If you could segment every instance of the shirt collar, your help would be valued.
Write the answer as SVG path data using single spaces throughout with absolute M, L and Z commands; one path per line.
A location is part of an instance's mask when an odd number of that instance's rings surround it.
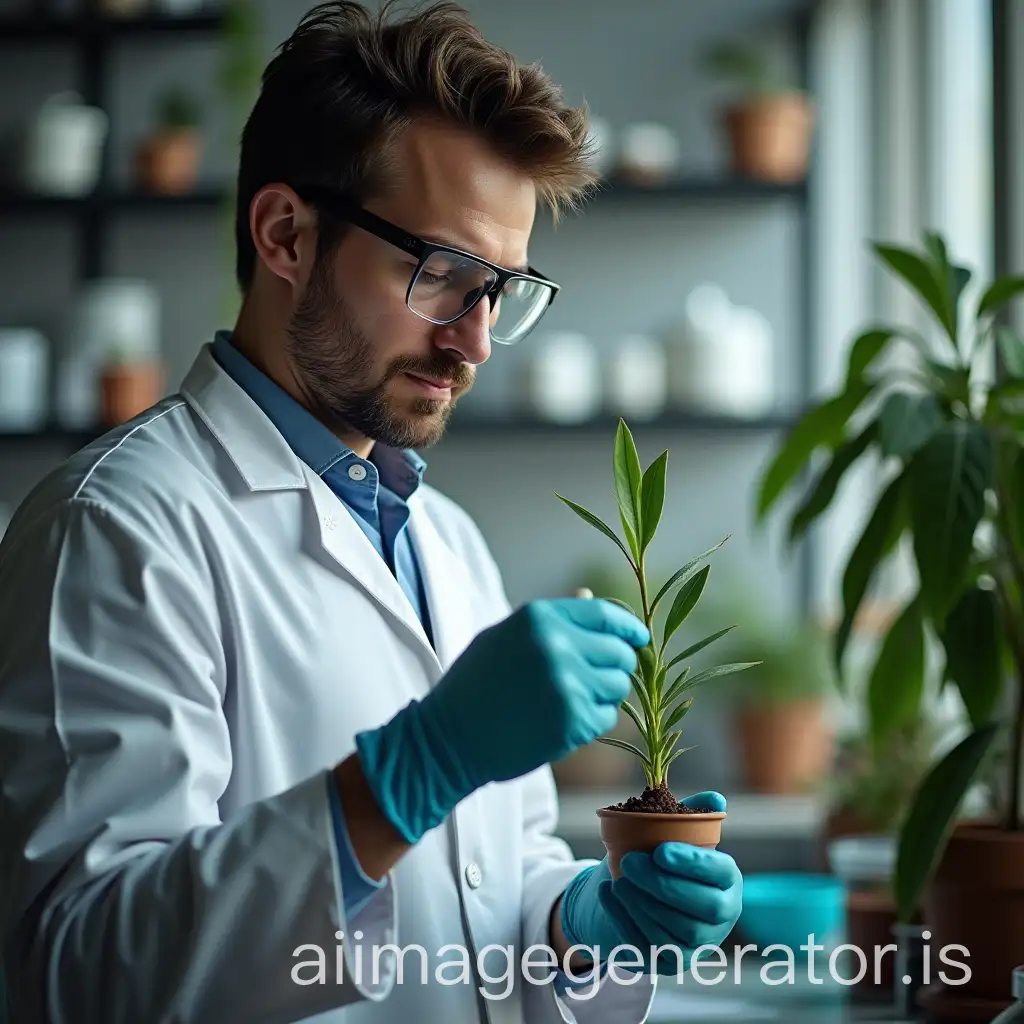
M 250 361 L 233 343 L 231 331 L 217 331 L 212 346 L 213 355 L 223 368 L 256 403 L 279 431 L 298 457 L 321 477 L 337 464 L 349 459 L 365 463 L 302 405 Z M 396 449 L 375 441 L 371 457 L 385 486 L 406 498 L 421 483 L 426 467 L 426 461 L 411 449 Z

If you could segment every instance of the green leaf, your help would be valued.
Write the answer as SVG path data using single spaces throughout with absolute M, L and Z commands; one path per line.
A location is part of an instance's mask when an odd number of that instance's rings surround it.
M 623 701 L 621 706 L 623 710 L 634 723 L 644 741 L 645 745 L 650 746 L 650 742 L 648 735 L 647 727 L 636 710 L 628 701 Z
M 977 320 L 1001 307 L 1024 292 L 1024 277 L 1005 277 L 996 280 L 988 287 L 979 300 L 976 316 Z
M 952 366 L 933 359 L 927 359 L 926 365 L 940 393 L 952 400 L 968 404 L 970 399 L 970 374 L 967 368 Z
M 658 754 L 659 758 L 666 758 L 670 752 L 682 736 L 682 730 L 677 730 L 665 736 L 658 745 Z
M 691 645 L 673 657 L 666 666 L 666 670 L 670 669 L 680 662 L 692 656 L 736 627 L 735 625 L 731 625 Z
M 894 885 L 899 921 L 908 924 L 919 909 L 922 895 L 943 853 L 956 816 L 968 789 L 975 777 L 997 733 L 997 726 L 993 723 L 973 732 L 955 747 L 935 766 L 922 783 L 904 820 L 899 837 Z
M 814 406 L 803 415 L 788 435 L 771 461 L 760 482 L 757 500 L 756 519 L 761 522 L 781 495 L 801 472 L 815 451 L 820 447 L 834 449 L 843 439 L 847 422 L 877 385 L 858 379 L 841 393 Z
M 897 332 L 891 329 L 877 328 L 865 332 L 855 339 L 849 353 L 845 388 L 849 390 L 852 385 L 863 379 L 864 374 L 874 361 L 884 350 L 893 337 L 897 337 Z
M 974 533 L 985 511 L 985 493 L 993 478 L 994 454 L 989 434 L 983 426 L 962 421 L 956 421 L 944 425 L 914 457 L 910 467 L 910 510 L 914 550 L 925 609 L 939 624 L 963 589 L 973 547 Z
M 675 679 L 668 689 L 664 697 L 663 704 L 666 707 L 670 707 L 675 700 L 686 688 L 686 681 L 690 673 L 691 669 L 688 665 Z
M 833 498 L 843 476 L 850 467 L 867 449 L 878 435 L 878 421 L 873 421 L 856 436 L 843 442 L 835 452 L 831 460 L 821 473 L 811 493 L 793 516 L 789 530 L 789 540 L 791 545 L 804 534 L 811 523 L 826 510 Z
M 620 419 L 616 434 L 614 449 L 614 476 L 617 501 L 620 513 L 623 519 L 629 526 L 638 541 L 643 535 L 640 502 L 640 492 L 642 477 L 638 454 L 632 435 L 624 421 Z
M 662 514 L 665 499 L 668 450 L 665 450 L 648 468 L 642 477 L 641 492 L 643 536 L 640 547 L 641 553 L 647 548 L 653 539 Z
M 670 729 L 680 721 L 686 714 L 692 705 L 692 697 L 679 703 L 669 716 L 664 725 L 664 729 Z
M 873 249 L 889 266 L 918 296 L 933 313 L 950 339 L 955 341 L 957 330 L 954 316 L 949 303 L 948 283 L 937 278 L 934 270 L 925 259 L 913 251 L 897 246 L 874 244 Z
M 915 596 L 891 624 L 882 645 L 868 683 L 868 709 L 871 735 L 877 750 L 883 749 L 888 739 L 917 716 L 923 695 L 925 659 L 923 622 L 919 600 Z
M 635 532 L 629 520 L 623 514 L 620 506 L 619 511 L 620 520 L 629 550 L 632 554 L 634 563 L 638 564 L 640 559 L 640 550 L 638 540 Z
M 637 655 L 640 671 L 645 684 L 649 685 L 653 684 L 656 670 L 656 653 L 652 642 L 637 650 Z
M 695 748 L 696 745 L 692 745 L 687 747 L 681 748 L 675 751 L 667 760 L 664 767 L 664 772 L 667 776 L 668 769 L 677 758 L 683 754 Z
M 1014 379 L 1024 378 L 1024 340 L 1012 329 L 1001 325 L 996 332 L 997 343 L 1003 366 L 1010 377 Z
M 588 510 L 556 492 L 556 496 L 588 523 L 612 539 L 626 557 L 630 557 L 622 543 L 609 526 Z
M 842 590 L 844 614 L 834 638 L 834 663 L 840 685 L 842 684 L 842 666 L 843 656 L 859 609 L 879 566 L 896 544 L 905 527 L 904 489 L 906 484 L 906 474 L 900 474 L 889 483 L 880 496 L 847 562 L 843 577 Z
M 698 564 L 703 561 L 724 545 L 729 538 L 728 534 L 724 539 L 714 546 L 688 562 L 681 568 L 674 573 L 658 592 L 651 605 L 650 611 L 652 616 L 663 598 L 680 579 L 687 574 Z
M 663 647 L 668 644 L 670 638 L 689 615 L 702 593 L 708 577 L 710 566 L 706 566 L 698 572 L 679 591 L 671 607 L 665 623 L 663 639 Z
M 631 753 L 640 758 L 645 767 L 648 771 L 653 771 L 653 766 L 649 757 L 642 751 L 634 745 L 626 741 L 621 740 L 615 737 L 603 736 L 597 737 L 596 742 L 601 743 L 621 749 Z
M 991 721 L 1001 698 L 1003 685 L 1001 658 L 1003 642 L 1000 626 L 998 598 L 994 590 L 975 586 L 964 593 L 947 617 L 940 635 L 946 655 L 946 677 L 956 683 L 973 727 L 979 728 Z
M 621 607 L 635 616 L 640 618 L 635 609 L 628 603 L 620 599 L 613 597 L 605 597 L 604 599 Z
M 688 680 L 682 689 L 687 692 L 712 679 L 737 673 L 762 664 L 761 660 L 756 662 L 730 663 L 712 667 L 701 671 Z
M 632 673 L 631 678 L 634 683 L 634 690 L 636 693 L 645 717 L 648 722 L 654 723 L 657 717 L 654 713 L 648 689 L 643 679 L 636 673 Z
M 931 439 L 945 421 L 935 396 L 926 392 L 919 394 L 896 390 L 887 397 L 879 415 L 880 446 L 884 455 L 907 459 Z

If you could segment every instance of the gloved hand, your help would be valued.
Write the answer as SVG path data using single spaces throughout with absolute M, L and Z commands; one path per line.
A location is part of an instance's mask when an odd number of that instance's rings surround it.
M 630 673 L 637 668 L 636 649 L 650 643 L 650 633 L 642 621 L 614 602 L 584 598 L 569 598 L 529 603 L 476 636 L 429 695 L 408 705 L 383 727 L 355 736 L 363 772 L 384 813 L 408 842 L 415 843 L 427 830 L 442 822 L 461 799 L 488 783 L 514 779 L 567 754 L 612 729 L 618 720 L 618 707 L 631 691 Z
M 613 882 L 606 859 L 581 871 L 565 890 L 560 913 L 562 929 L 571 944 L 596 948 L 598 961 L 606 961 L 616 945 L 632 946 L 628 954 L 616 954 L 616 969 L 672 974 L 689 969 L 694 949 L 704 945 L 718 946 L 727 938 L 740 915 L 742 904 L 742 877 L 733 858 L 724 853 L 680 843 L 662 843 L 652 854 L 628 853 L 621 858 L 621 876 Z M 724 811 L 727 803 L 720 794 L 705 792 L 684 799 L 686 805 Z M 656 964 L 651 965 L 651 946 L 670 946 L 670 950 L 659 950 Z M 629 967 L 642 957 L 643 968 Z M 582 957 L 592 959 L 586 951 L 580 950 Z

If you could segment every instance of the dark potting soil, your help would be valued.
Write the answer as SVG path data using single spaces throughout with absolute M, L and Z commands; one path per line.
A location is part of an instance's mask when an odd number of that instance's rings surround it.
M 705 813 L 713 809 L 708 807 L 689 807 L 680 803 L 667 787 L 658 787 L 653 789 L 648 786 L 640 796 L 634 796 L 609 808 L 613 810 L 629 812 L 661 813 L 680 814 Z

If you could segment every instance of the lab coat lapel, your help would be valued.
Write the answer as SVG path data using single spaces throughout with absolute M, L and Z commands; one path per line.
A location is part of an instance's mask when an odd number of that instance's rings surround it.
M 303 470 L 317 518 L 319 540 L 325 552 L 384 609 L 398 620 L 430 654 L 436 662 L 434 651 L 419 619 L 405 592 L 370 541 L 352 518 L 352 514 L 317 474 L 304 465 Z
M 480 589 L 474 582 L 463 560 L 456 555 L 441 536 L 420 503 L 414 500 L 408 526 L 423 578 L 436 653 L 443 669 L 447 669 L 462 652 L 477 632 L 481 595 Z

